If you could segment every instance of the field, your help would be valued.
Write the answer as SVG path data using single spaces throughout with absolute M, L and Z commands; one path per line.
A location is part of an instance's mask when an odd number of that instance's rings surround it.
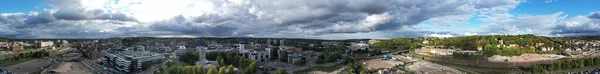
M 57 74 L 92 74 L 93 72 L 82 63 L 80 62 L 66 62 L 60 65 L 55 69 L 52 71 L 56 71 Z

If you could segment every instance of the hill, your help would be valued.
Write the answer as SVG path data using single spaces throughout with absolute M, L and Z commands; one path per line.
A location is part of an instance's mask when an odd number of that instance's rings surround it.
M 439 46 L 445 48 L 450 48 L 457 49 L 478 51 L 479 48 L 487 55 L 519 55 L 523 53 L 542 53 L 553 52 L 551 51 L 542 51 L 542 49 L 547 48 L 554 48 L 554 51 L 562 51 L 563 47 L 569 47 L 569 45 L 559 41 L 554 40 L 548 37 L 541 36 L 537 36 L 530 34 L 524 35 L 500 35 L 478 36 L 466 36 L 443 38 L 437 38 L 433 37 L 425 38 L 396 38 L 382 41 L 378 43 L 371 45 L 374 47 L 380 49 L 395 49 L 393 50 L 402 49 L 415 49 L 422 46 Z

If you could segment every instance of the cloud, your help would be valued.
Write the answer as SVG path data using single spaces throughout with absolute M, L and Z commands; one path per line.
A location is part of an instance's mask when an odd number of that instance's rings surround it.
M 459 24 L 466 25 L 464 24 L 469 24 L 469 20 L 474 16 L 471 14 L 467 14 L 469 15 L 452 15 L 440 17 L 434 18 L 429 19 L 433 24 L 441 26 L 450 26 Z
M 550 3 L 558 1 L 559 0 L 545 0 L 544 3 Z
M 475 9 L 477 9 L 483 13 L 481 14 L 495 13 L 504 12 L 509 11 L 509 10 L 514 8 L 523 1 L 521 0 L 475 0 L 471 3 L 474 5 Z
M 587 16 L 577 16 L 566 20 L 558 24 L 557 26 L 553 28 L 553 31 L 549 34 L 553 34 L 563 36 L 572 36 L 591 35 L 599 35 L 600 33 L 600 19 L 597 19 L 598 15 L 600 12 L 595 12 L 597 13 L 593 13 Z
M 562 12 L 558 12 L 558 13 L 542 15 L 520 15 L 516 16 L 509 14 L 502 13 L 498 14 L 494 14 L 491 16 L 484 16 L 484 17 L 479 19 L 479 20 L 487 22 L 489 24 L 484 24 L 480 29 L 479 33 L 482 34 L 512 34 L 510 35 L 519 34 L 535 34 L 540 35 L 547 34 L 551 31 L 553 31 L 551 29 L 556 26 L 556 24 L 560 22 L 566 15 L 564 15 L 564 17 Z
M 152 0 L 147 1 L 133 0 L 43 0 L 51 7 L 41 12 L 24 13 L 5 15 L 1 18 L 0 31 L 7 33 L 0 36 L 6 36 L 23 38 L 58 37 L 94 37 L 145 36 L 179 35 L 194 36 L 247 36 L 270 37 L 296 37 L 319 38 L 327 37 L 338 38 L 347 35 L 351 37 L 365 36 L 369 34 L 393 34 L 391 35 L 374 35 L 378 38 L 403 37 L 417 37 L 429 35 L 434 32 L 416 30 L 410 26 L 429 20 L 439 25 L 445 25 L 464 24 L 478 12 L 488 14 L 505 12 L 517 6 L 522 1 L 518 0 L 444 0 L 440 1 L 422 0 L 287 0 L 283 1 L 277 0 L 179 0 L 172 1 Z
M 587 17 L 591 19 L 596 19 L 600 20 L 600 12 L 595 12 L 597 13 L 593 13 L 589 16 Z

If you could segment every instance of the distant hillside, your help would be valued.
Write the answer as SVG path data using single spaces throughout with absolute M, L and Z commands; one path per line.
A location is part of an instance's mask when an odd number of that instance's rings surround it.
M 530 34 L 526 35 L 500 35 L 478 36 L 465 36 L 445 38 L 436 38 L 432 37 L 426 38 L 396 38 L 382 41 L 378 43 L 372 45 L 373 47 L 381 49 L 414 49 L 423 46 L 439 46 L 445 48 L 455 48 L 465 50 L 472 50 L 477 51 L 480 47 L 486 55 L 519 55 L 523 53 L 541 53 L 541 48 L 553 48 L 556 50 L 560 50 L 564 47 L 568 47 L 570 46 L 559 41 L 556 41 L 550 38 L 542 36 L 537 36 Z
M 468 50 L 477 50 L 478 47 L 482 47 L 486 49 L 494 48 L 498 48 L 497 45 L 504 46 L 508 46 L 511 44 L 515 44 L 522 47 L 536 46 L 537 45 L 543 47 L 552 47 L 560 49 L 563 47 L 564 43 L 557 41 L 554 40 L 550 38 L 542 36 L 536 36 L 529 34 L 525 35 L 501 35 L 479 36 L 466 36 L 447 38 L 429 38 L 425 40 L 429 40 L 428 46 L 454 46 L 452 47 Z M 501 40 L 503 45 L 501 45 Z
M 568 37 L 553 37 L 553 39 L 564 40 L 574 39 L 583 40 L 600 40 L 600 36 L 572 36 Z
M 0 42 L 8 42 L 10 40 L 7 38 L 0 37 Z

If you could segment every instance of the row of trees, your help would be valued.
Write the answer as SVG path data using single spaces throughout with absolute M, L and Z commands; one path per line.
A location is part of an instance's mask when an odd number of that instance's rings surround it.
M 5 38 L 0 38 L 0 42 L 8 42 L 10 40 Z
M 548 53 L 546 52 L 540 52 L 541 48 L 535 46 L 548 47 L 556 49 L 556 51 L 560 51 L 564 47 L 569 47 L 569 45 L 564 43 L 565 42 L 556 41 L 547 37 L 531 35 L 530 33 L 525 35 L 501 35 L 479 36 L 465 36 L 446 38 L 424 38 L 424 40 L 428 40 L 427 46 L 445 46 L 445 48 L 456 48 L 466 50 L 477 50 L 481 47 L 483 50 L 484 55 L 478 55 L 474 57 L 478 58 L 483 57 L 488 57 L 493 55 L 512 56 L 519 55 L 525 53 Z M 467 55 L 458 55 L 454 57 L 463 58 L 473 58 L 473 56 Z M 510 44 L 515 44 L 519 47 L 506 47 Z M 537 44 L 539 43 L 543 43 L 543 45 Z M 529 48 L 534 47 L 536 48 Z
M 340 51 L 336 51 L 332 52 L 325 52 L 324 54 L 317 56 L 317 60 L 314 62 L 317 64 L 321 64 L 325 63 L 334 62 L 338 59 L 342 59 L 342 52 Z
M 549 64 L 533 65 L 531 68 L 531 72 L 536 74 L 541 73 L 545 73 L 548 71 L 556 71 L 560 70 L 575 69 L 582 68 L 587 66 L 591 66 L 600 65 L 600 57 L 596 57 L 597 58 L 576 59 L 578 60 L 566 60 L 566 61 Z
M 215 61 L 215 60 L 219 62 L 219 65 L 223 66 L 226 65 L 234 65 L 236 67 L 243 68 L 250 67 L 250 64 L 256 61 L 249 59 L 243 57 L 243 56 L 236 54 L 238 53 L 231 52 L 215 51 L 213 52 L 207 52 L 205 55 L 207 60 Z
M 206 55 L 205 54 L 207 60 L 218 60 L 219 64 L 219 65 L 224 66 L 228 65 L 232 65 L 241 69 L 244 69 L 244 73 L 253 73 L 257 72 L 258 68 L 258 67 L 255 61 L 250 59 L 244 58 L 244 57 L 233 52 L 226 52 L 220 51 L 216 51 L 214 52 L 207 52 Z
M 348 63 L 346 67 L 347 70 L 346 70 L 348 74 L 368 74 L 368 71 L 364 69 L 363 68 L 361 64 L 357 62 L 353 62 L 355 63 Z
M 199 52 L 193 51 L 186 51 L 186 53 L 182 56 L 179 58 L 179 60 L 185 63 L 189 64 L 193 64 L 197 61 L 199 60 Z
M 378 49 L 389 50 L 402 50 L 415 49 L 420 47 L 421 45 L 422 40 L 417 39 L 403 38 L 392 38 L 394 39 L 380 41 L 380 42 L 370 45 Z
M 236 67 L 241 70 L 243 74 L 252 74 L 257 72 L 258 68 L 258 66 L 254 60 L 248 59 L 236 54 L 237 53 L 229 52 L 223 52 L 217 51 L 219 52 L 206 52 L 206 56 L 205 54 L 207 60 L 211 60 L 213 61 L 218 60 L 219 64 L 222 68 L 227 68 L 232 67 L 230 68 Z M 167 72 L 160 72 L 164 74 L 166 73 L 177 74 L 203 73 L 210 74 L 216 74 L 214 73 L 222 74 L 220 70 L 221 69 L 215 69 L 216 72 L 212 72 L 212 68 L 205 72 L 203 70 L 205 69 L 197 69 L 193 66 L 184 66 L 183 64 L 173 63 L 175 64 L 170 66 L 172 67 L 164 70 Z M 199 57 L 199 52 L 191 51 L 187 51 L 179 60 L 185 63 L 192 64 L 194 64 L 194 62 L 198 61 Z M 226 74 L 229 70 L 224 70 Z M 204 66 L 199 66 L 202 67 Z
M 30 52 L 16 53 L 18 54 L 13 57 L 1 60 L 0 63 L 2 63 L 6 61 L 17 60 L 28 58 L 39 58 L 44 57 L 50 54 L 44 50 L 40 51 L 34 51 Z M 4 57 L 3 55 L 2 57 Z
M 501 49 L 493 49 L 497 47 L 490 47 L 490 49 L 487 49 L 483 50 L 485 54 L 485 55 L 490 56 L 494 55 L 511 56 L 516 56 L 520 55 L 524 53 L 538 53 L 529 48 L 525 48 L 513 47 L 501 47 Z
M 224 66 L 218 69 L 217 68 L 216 66 L 210 66 L 209 70 L 205 70 L 203 65 L 195 66 L 183 66 L 179 65 L 181 66 L 173 66 L 165 69 L 159 74 L 235 74 L 236 72 L 233 66 L 234 65 Z
M 440 38 L 426 39 L 429 40 L 429 43 L 425 45 L 436 46 L 451 46 L 462 49 L 469 50 L 477 50 L 477 47 L 482 46 L 495 46 L 500 44 L 501 39 L 504 45 L 512 44 L 516 44 L 522 46 L 534 46 L 538 43 L 544 43 L 543 47 L 553 47 L 559 49 L 563 48 L 560 46 L 564 44 L 564 43 L 556 41 L 553 40 L 547 37 L 540 36 L 536 36 L 531 34 L 527 34 L 525 35 L 500 35 L 480 36 L 464 36 L 458 37 L 444 38 Z M 485 48 L 488 49 L 495 49 L 493 48 Z

